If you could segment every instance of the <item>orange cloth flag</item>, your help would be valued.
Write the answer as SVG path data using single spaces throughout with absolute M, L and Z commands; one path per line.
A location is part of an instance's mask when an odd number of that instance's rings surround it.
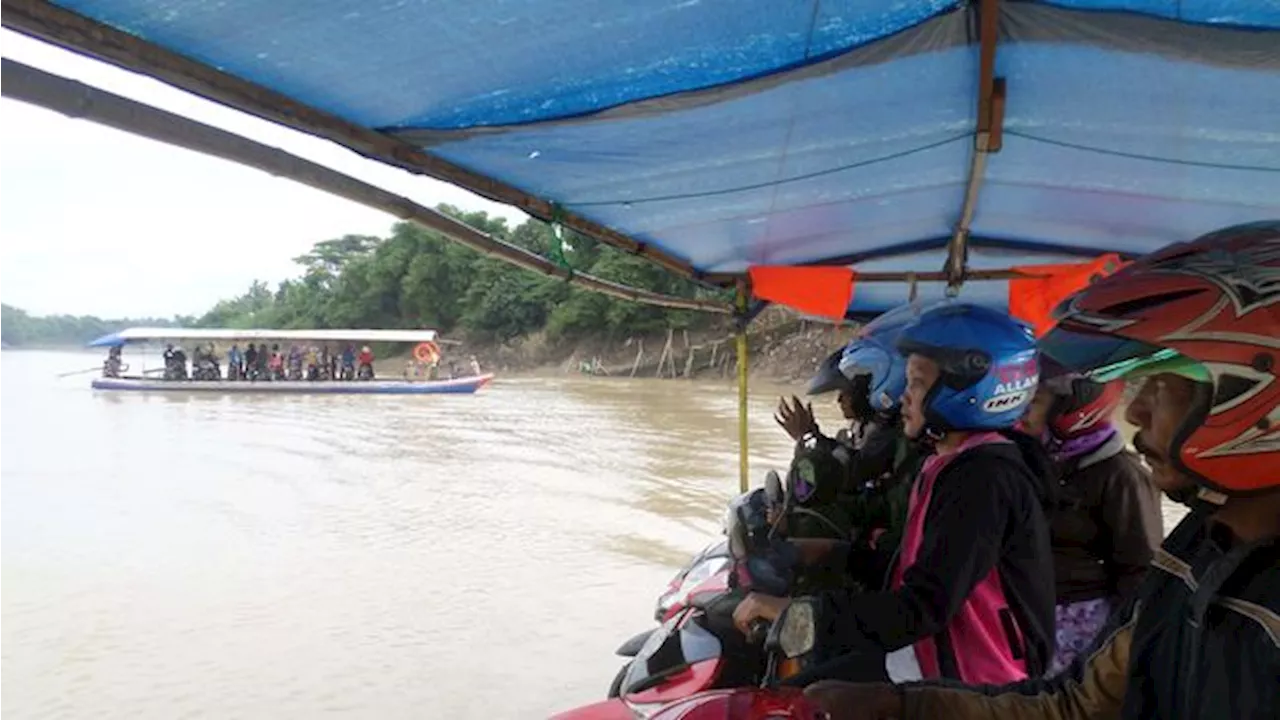
M 1011 269 L 1029 277 L 1009 280 L 1008 307 L 1010 314 L 1032 325 L 1038 338 L 1048 332 L 1055 324 L 1052 313 L 1061 302 L 1074 293 L 1090 284 L 1095 277 L 1103 277 L 1116 271 L 1124 264 L 1117 254 L 1111 253 L 1085 263 L 1019 266 Z
M 758 298 L 790 307 L 804 313 L 843 320 L 852 297 L 856 274 L 851 268 L 842 266 L 753 266 L 748 269 L 753 293 Z

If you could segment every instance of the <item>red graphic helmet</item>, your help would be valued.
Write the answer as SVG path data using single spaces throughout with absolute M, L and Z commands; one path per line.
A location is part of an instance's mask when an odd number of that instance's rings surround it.
M 1280 489 L 1280 475 L 1274 468 L 1280 457 L 1280 219 L 1231 227 L 1150 254 L 1069 298 L 1058 311 L 1059 325 L 1042 340 L 1042 351 L 1060 365 L 1100 381 L 1159 372 L 1175 372 L 1201 381 L 1207 388 L 1174 437 L 1171 460 L 1203 487 L 1229 495 L 1255 494 Z
M 1042 382 L 1041 386 L 1053 394 L 1056 398 L 1047 415 L 1048 429 L 1054 437 L 1060 440 L 1069 440 L 1087 434 L 1110 420 L 1123 398 L 1125 383 L 1119 379 L 1104 383 L 1099 383 L 1077 374 L 1061 376 Z

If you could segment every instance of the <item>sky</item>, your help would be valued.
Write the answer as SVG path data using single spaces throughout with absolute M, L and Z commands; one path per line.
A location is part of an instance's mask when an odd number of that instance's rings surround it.
M 315 242 L 347 234 L 385 235 L 396 218 L 265 173 L 3 98 L 0 102 L 0 300 L 38 315 L 63 313 L 111 318 L 198 315 L 221 299 L 237 296 L 257 278 L 273 283 L 298 274 L 292 258 L 306 252 Z M 272 145 L 430 206 L 443 203 L 504 216 L 514 225 L 527 218 L 523 213 L 446 184 L 375 163 L 334 144 L 243 114 L 149 79 L 4 30 L 0 32 L 0 55 Z

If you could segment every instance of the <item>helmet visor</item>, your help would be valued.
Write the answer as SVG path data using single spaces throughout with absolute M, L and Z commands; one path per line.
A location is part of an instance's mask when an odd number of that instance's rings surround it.
M 1211 382 L 1211 376 L 1202 364 L 1171 349 L 1121 337 L 1055 328 L 1038 342 L 1041 353 L 1051 361 L 1047 367 L 1056 366 L 1066 372 L 1077 373 L 1093 381 L 1103 383 L 1118 379 L 1132 380 L 1157 374 L 1172 373 L 1200 382 Z
M 826 358 L 821 364 L 817 373 L 811 380 L 806 391 L 807 395 L 819 395 L 846 388 L 849 384 L 848 379 L 840 372 L 839 364 L 842 351 L 838 350 Z

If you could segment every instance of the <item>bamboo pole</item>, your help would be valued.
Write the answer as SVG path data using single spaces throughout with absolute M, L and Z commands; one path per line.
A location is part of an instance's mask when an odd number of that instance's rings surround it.
M 643 339 L 638 340 L 638 350 L 630 373 L 630 377 L 635 378 L 643 356 Z
M 739 458 L 740 492 L 745 493 L 749 487 L 748 409 L 748 352 L 746 328 L 745 323 L 740 322 L 736 339 L 738 367 L 738 424 Z M 745 280 L 740 280 L 737 285 L 737 311 L 744 315 L 747 309 L 748 294 Z
M 661 378 L 668 355 L 671 350 L 672 329 L 668 328 L 668 335 L 658 359 L 655 375 L 656 378 Z
M 6 97 L 166 143 L 262 170 L 388 213 L 440 233 L 461 244 L 514 265 L 549 276 L 559 277 L 574 285 L 622 299 L 662 307 L 724 313 L 732 312 L 729 306 L 712 301 L 674 297 L 635 288 L 589 275 L 572 272 L 548 259 L 495 238 L 435 210 L 320 165 L 255 141 L 71 80 L 4 58 L 0 67 L 0 91 Z

